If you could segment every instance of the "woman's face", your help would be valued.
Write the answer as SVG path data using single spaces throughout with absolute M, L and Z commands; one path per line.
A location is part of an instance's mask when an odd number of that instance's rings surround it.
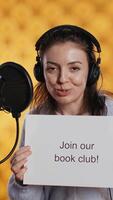
M 64 43 L 59 43 L 55 44 L 48 49 L 44 54 L 43 59 L 43 64 L 45 81 L 47 89 L 50 94 L 56 101 L 59 105 L 63 105 L 67 104 L 68 105 L 72 103 L 75 103 L 82 100 L 84 96 L 84 92 L 86 87 L 88 72 L 88 62 L 86 52 L 80 48 L 80 46 L 72 42 L 66 42 Z

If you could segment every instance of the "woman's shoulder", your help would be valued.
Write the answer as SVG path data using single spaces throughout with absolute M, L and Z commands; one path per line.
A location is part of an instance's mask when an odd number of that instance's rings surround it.
M 113 97 L 106 95 L 105 96 L 105 102 L 107 109 L 107 114 L 108 116 L 112 116 L 113 114 Z
M 36 108 L 32 108 L 29 112 L 29 114 L 43 114 L 43 112 L 42 108 L 38 107 Z
M 37 107 L 30 110 L 29 114 L 41 114 L 39 115 L 43 114 L 41 115 L 46 114 L 44 115 L 48 114 L 52 114 L 51 113 L 49 109 L 48 104 L 45 103 Z
M 40 112 L 38 108 L 32 108 L 31 110 L 30 108 L 29 114 L 40 114 Z

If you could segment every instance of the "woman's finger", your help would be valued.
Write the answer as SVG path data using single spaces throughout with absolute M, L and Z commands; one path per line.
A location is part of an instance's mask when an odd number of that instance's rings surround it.
M 27 151 L 21 154 L 17 155 L 12 159 L 11 164 L 12 165 L 16 164 L 22 160 L 27 159 L 27 157 L 31 155 L 31 151 Z
M 14 174 L 18 173 L 22 170 L 24 166 L 27 161 L 27 159 L 25 159 L 21 160 L 21 161 L 16 163 L 16 162 L 11 166 L 11 170 Z
M 19 155 L 22 154 L 27 151 L 31 151 L 31 148 L 29 146 L 26 146 L 22 147 L 14 153 L 10 161 L 11 163 L 13 159 Z
M 27 170 L 27 167 L 24 167 L 20 172 L 15 175 L 15 178 L 18 180 L 23 180 L 24 175 Z

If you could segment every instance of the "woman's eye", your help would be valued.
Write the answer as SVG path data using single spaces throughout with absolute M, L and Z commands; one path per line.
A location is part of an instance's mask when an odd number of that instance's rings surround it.
M 74 66 L 70 68 L 72 72 L 73 71 L 77 71 L 80 70 L 80 67 Z
M 49 67 L 47 67 L 47 71 L 50 72 L 52 72 L 56 70 L 56 68 L 51 66 Z

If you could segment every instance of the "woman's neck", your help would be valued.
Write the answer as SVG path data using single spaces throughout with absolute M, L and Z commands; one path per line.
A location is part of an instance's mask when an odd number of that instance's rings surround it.
M 85 103 L 81 102 L 75 102 L 77 103 L 74 102 L 70 104 L 68 104 L 58 105 L 57 109 L 56 114 L 67 115 L 83 115 L 88 114 L 88 110 L 86 106 L 85 107 Z

